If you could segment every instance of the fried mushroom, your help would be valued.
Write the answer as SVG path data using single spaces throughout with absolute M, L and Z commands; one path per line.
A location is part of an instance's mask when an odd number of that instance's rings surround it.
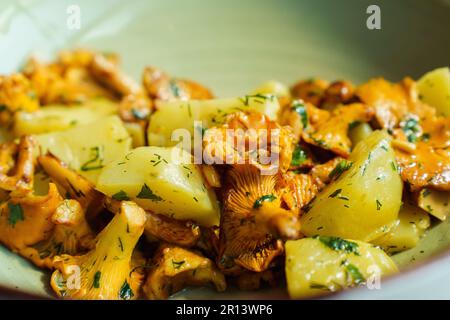
M 204 257 L 197 252 L 167 244 L 162 244 L 158 251 L 153 259 L 154 263 L 154 267 L 150 270 L 143 288 L 146 297 L 150 299 L 165 299 L 187 286 L 204 286 L 209 284 L 213 284 L 217 291 L 224 291 L 226 288 L 225 276 L 218 270 L 210 259 Z

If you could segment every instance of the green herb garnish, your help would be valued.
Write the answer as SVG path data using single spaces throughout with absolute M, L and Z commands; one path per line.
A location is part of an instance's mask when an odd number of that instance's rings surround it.
M 126 193 L 122 190 L 121 190 L 118 192 L 113 195 L 112 194 L 112 199 L 120 201 L 125 201 L 130 200 L 130 199 Z
M 185 262 L 184 260 L 178 261 L 176 261 L 172 260 L 172 264 L 174 269 L 178 269 L 177 270 L 181 268 L 181 267 Z
M 298 100 L 297 100 L 292 103 L 292 110 L 293 110 L 301 117 L 301 121 L 304 128 L 307 127 L 308 123 L 308 117 L 305 105 L 304 103 Z
M 360 255 L 358 249 L 358 244 L 354 242 L 348 241 L 344 239 L 337 237 L 320 236 L 316 236 L 317 239 L 331 249 L 337 251 L 344 251 L 348 253 L 353 253 L 358 256 Z
M 269 194 L 270 195 L 265 195 L 261 197 L 254 202 L 253 208 L 255 209 L 260 208 L 263 204 L 263 202 L 273 202 L 276 198 L 276 196 Z
M 134 294 L 131 288 L 126 280 L 125 281 L 121 288 L 119 292 L 119 298 L 123 300 L 127 300 L 131 299 L 134 295 Z
M 348 263 L 344 266 L 346 270 L 353 280 L 353 284 L 354 282 L 357 286 L 358 285 L 365 283 L 366 280 L 357 267 L 352 264 Z
M 94 276 L 93 283 L 93 287 L 96 288 L 100 288 L 100 284 L 101 272 L 99 271 L 97 271 Z
M 300 145 L 297 145 L 292 155 L 291 165 L 294 166 L 298 166 L 302 164 L 307 158 L 307 153 L 302 149 Z
M 138 195 L 137 194 L 137 198 L 146 199 L 148 199 L 154 201 L 162 201 L 163 199 L 159 196 L 154 193 L 148 186 L 149 185 L 144 184 L 141 189 Z
M 342 174 L 342 173 L 351 168 L 352 164 L 354 164 L 350 161 L 344 160 L 340 161 L 337 166 L 330 172 L 329 177 L 331 179 L 335 178 L 338 179 Z
M 24 219 L 23 209 L 22 208 L 20 204 L 16 204 L 8 203 L 9 212 L 9 216 L 8 220 L 9 224 L 13 226 L 13 228 L 18 221 L 23 221 Z
M 91 159 L 86 162 L 82 165 L 80 169 L 83 171 L 87 171 L 99 169 L 103 168 L 103 147 L 95 146 L 97 147 L 94 147 L 90 148 L 91 152 Z

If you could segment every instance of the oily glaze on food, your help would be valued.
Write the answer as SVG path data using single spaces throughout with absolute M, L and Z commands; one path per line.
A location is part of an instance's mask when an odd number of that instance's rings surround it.
M 175 78 L 154 67 L 144 68 L 141 85 L 120 71 L 118 56 L 84 50 L 62 51 L 54 62 L 43 63 L 31 57 L 20 73 L 0 76 L 0 243 L 51 273 L 50 286 L 57 297 L 68 299 L 164 299 L 189 286 L 211 286 L 221 292 L 231 285 L 246 291 L 287 283 L 286 288 L 292 298 L 310 297 L 355 286 L 370 285 L 380 277 L 399 271 L 389 256 L 416 246 L 434 220 L 445 220 L 450 213 L 450 74 L 447 67 L 430 72 L 417 82 L 408 77 L 396 84 L 379 77 L 357 86 L 344 79 L 330 83 L 320 79 L 301 80 L 290 88 L 271 80 L 244 97 L 215 99 L 211 90 L 191 80 Z M 267 142 L 267 155 L 277 160 L 268 164 L 255 155 L 260 137 Z M 242 132 L 243 149 L 235 149 L 235 141 L 225 138 L 230 130 Z M 196 137 L 200 137 L 203 163 L 193 163 Z M 172 138 L 178 128 L 190 134 L 181 147 Z

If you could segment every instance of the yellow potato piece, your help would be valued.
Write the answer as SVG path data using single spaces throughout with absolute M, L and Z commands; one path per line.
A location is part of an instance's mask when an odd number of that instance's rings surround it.
M 415 247 L 426 230 L 430 225 L 430 217 L 426 212 L 419 208 L 408 203 L 404 203 L 399 213 L 399 216 L 395 225 L 388 233 L 372 241 L 372 243 L 383 248 L 387 252 L 392 254 L 406 250 Z
M 117 116 L 110 116 L 101 120 L 85 125 L 78 126 L 74 128 L 63 131 L 45 134 L 35 135 L 42 153 L 50 152 L 83 176 L 95 183 L 100 172 L 103 167 L 131 149 L 131 139 L 127 131 L 120 120 Z
M 356 146 L 356 144 L 365 139 L 370 135 L 373 131 L 371 127 L 368 123 L 359 123 L 354 127 L 349 130 L 349 137 L 352 143 L 352 146 Z
M 33 112 L 26 112 L 22 111 L 15 114 L 14 123 L 14 132 L 15 136 L 19 136 L 27 134 L 39 134 L 65 130 L 76 126 L 90 123 L 103 118 L 106 116 L 111 115 L 117 112 L 117 104 L 105 99 L 96 99 L 79 106 L 63 106 L 57 105 L 47 106 Z
M 450 116 L 450 69 L 447 67 L 436 69 L 427 73 L 420 78 L 417 83 L 417 87 L 419 95 L 422 101 L 436 108 L 439 112 L 445 116 Z
M 336 236 L 365 241 L 369 241 L 378 237 L 391 228 L 396 221 L 401 204 L 402 190 L 403 184 L 397 170 L 394 153 L 391 147 L 389 135 L 383 131 L 376 131 L 357 145 L 347 161 L 352 163 L 351 167 L 342 173 L 339 178 L 327 186 L 308 207 L 301 217 L 302 233 L 308 236 L 321 235 Z
M 418 198 L 418 206 L 433 216 L 437 218 L 442 221 L 446 220 L 450 213 L 450 191 L 442 191 L 425 188 L 420 191 Z
M 318 237 L 316 238 L 307 238 L 286 242 L 285 246 L 286 254 L 286 263 L 285 267 L 287 284 L 289 295 L 293 298 L 302 298 L 315 296 L 340 290 L 352 286 L 363 285 L 376 287 L 379 283 L 380 277 L 398 271 L 396 265 L 385 252 L 367 243 L 330 237 Z
M 181 220 L 192 220 L 203 226 L 219 225 L 219 209 L 214 191 L 208 189 L 201 173 L 196 165 L 187 163 L 191 161 L 191 154 L 175 147 L 170 148 L 158 147 L 152 147 L 139 147 L 127 153 L 103 168 L 97 183 L 97 189 L 107 195 L 118 200 L 131 199 L 145 209 L 150 210 L 158 214 L 163 214 Z
M 162 101 L 157 104 L 157 110 L 151 116 L 148 131 L 148 140 L 150 145 L 161 146 L 172 146 L 177 145 L 179 139 L 172 141 L 171 137 L 175 130 L 180 129 L 185 129 L 191 135 L 188 137 L 193 139 L 196 129 L 201 140 L 202 134 L 200 125 L 195 126 L 193 121 L 199 121 L 201 125 L 205 128 L 223 123 L 227 115 L 240 111 L 257 111 L 266 115 L 272 120 L 276 119 L 279 108 L 279 104 L 277 98 L 273 95 L 266 95 L 258 94 L 246 96 L 239 98 L 224 99 L 204 100 L 178 101 Z

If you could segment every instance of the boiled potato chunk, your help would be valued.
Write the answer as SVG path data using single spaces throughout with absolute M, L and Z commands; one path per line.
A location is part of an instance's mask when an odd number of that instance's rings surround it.
M 219 225 L 219 209 L 214 192 L 208 189 L 201 173 L 195 165 L 189 163 L 191 159 L 191 154 L 176 147 L 168 148 L 151 146 L 136 148 L 104 167 L 97 183 L 97 189 L 107 195 L 119 200 L 124 199 L 131 199 L 147 210 L 182 220 L 193 220 L 203 226 Z
M 442 191 L 430 189 L 424 188 L 426 189 L 421 190 L 418 197 L 418 206 L 433 216 L 437 218 L 442 221 L 446 220 L 446 219 L 450 214 L 450 192 L 446 191 Z
M 391 254 L 403 251 L 415 247 L 426 230 L 430 225 L 430 217 L 426 212 L 419 208 L 408 203 L 404 203 L 401 209 L 395 226 L 386 234 L 372 241 L 372 243 L 383 248 L 387 252 Z
M 201 127 L 206 128 L 221 124 L 229 114 L 239 111 L 257 111 L 266 114 L 270 119 L 275 120 L 279 109 L 279 104 L 277 98 L 273 95 L 266 95 L 258 94 L 246 96 L 240 98 L 205 100 L 177 101 L 162 101 L 157 104 L 157 110 L 151 115 L 148 133 L 148 140 L 150 145 L 161 146 L 174 146 L 178 144 L 178 140 L 172 141 L 171 137 L 173 132 L 178 129 L 186 129 L 189 134 L 191 139 L 193 139 L 195 130 L 199 131 L 199 136 L 201 140 Z M 194 121 L 199 121 L 198 125 L 194 126 Z
M 285 245 L 286 255 L 286 262 L 285 267 L 288 291 L 292 298 L 302 298 L 320 295 L 324 293 L 337 291 L 347 287 L 359 285 L 376 286 L 380 277 L 398 271 L 396 265 L 387 254 L 380 249 L 363 242 L 331 237 L 316 237 L 287 241 Z
M 40 146 L 40 149 L 43 154 L 50 152 L 64 162 L 71 168 L 78 172 L 92 182 L 95 183 L 102 168 L 107 164 L 131 149 L 131 139 L 122 122 L 117 116 L 110 116 L 90 124 L 77 126 L 77 127 L 63 131 L 37 135 L 36 138 Z
M 138 147 L 143 146 L 146 144 L 145 139 L 145 131 L 143 127 L 139 123 L 125 122 L 124 123 L 125 127 L 132 139 L 132 144 L 133 148 L 137 148 Z
M 258 88 L 254 90 L 253 94 L 272 94 L 278 97 L 287 97 L 289 98 L 291 96 L 290 91 L 288 87 L 282 83 L 277 81 L 269 81 L 262 83 Z
M 365 139 L 370 135 L 373 131 L 370 125 L 366 123 L 359 123 L 354 127 L 349 130 L 349 137 L 351 141 L 353 146 L 356 146 L 356 144 Z
M 445 116 L 450 116 L 450 70 L 447 66 L 443 68 L 439 68 L 427 73 L 418 80 L 417 85 L 418 92 L 421 100 L 437 109 L 439 113 L 443 114 Z
M 308 210 L 301 216 L 302 233 L 307 236 L 322 235 L 335 236 L 365 241 L 369 241 L 378 237 L 382 232 L 390 229 L 396 221 L 401 204 L 403 184 L 397 170 L 394 153 L 390 144 L 390 137 L 385 131 L 375 131 L 366 139 L 358 143 L 348 159 L 352 164 L 350 168 L 342 173 L 339 178 L 326 187 L 309 206 Z
M 14 134 L 17 136 L 28 134 L 37 134 L 60 131 L 80 125 L 91 123 L 106 116 L 111 115 L 117 112 L 117 104 L 111 101 L 104 99 L 96 99 L 87 102 L 82 105 L 68 106 L 54 105 L 45 107 L 33 112 L 16 112 L 14 120 Z

